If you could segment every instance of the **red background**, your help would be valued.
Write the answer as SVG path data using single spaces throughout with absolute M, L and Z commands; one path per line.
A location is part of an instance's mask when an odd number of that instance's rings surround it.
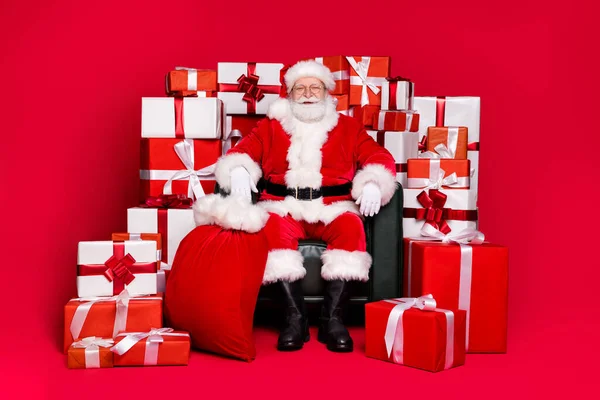
M 210 398 L 249 394 L 302 398 L 337 390 L 343 397 L 379 394 L 458 397 L 468 393 L 491 398 L 519 395 L 526 397 L 569 395 L 588 392 L 598 385 L 589 368 L 597 363 L 598 312 L 594 303 L 599 272 L 590 237 L 597 232 L 597 149 L 600 142 L 596 133 L 591 58 L 597 47 L 597 33 L 591 26 L 595 13 L 580 1 L 552 5 L 548 2 L 506 0 L 501 2 L 432 0 L 425 2 L 334 2 L 312 1 L 275 6 L 265 1 L 187 1 L 127 3 L 107 0 L 100 2 L 2 1 L 0 16 L 2 85 L 1 156 L 3 263 L 2 284 L 4 290 L 0 380 L 15 390 L 14 398 L 99 398 L 114 394 L 144 396 L 187 393 Z M 126 209 L 137 202 L 141 96 L 163 96 L 164 73 L 176 65 L 215 69 L 217 61 L 294 61 L 300 57 L 339 54 L 392 55 L 392 72 L 415 80 L 417 95 L 477 95 L 482 97 L 480 183 L 481 228 L 489 240 L 510 247 L 509 350 L 507 355 L 469 356 L 464 367 L 434 375 L 373 360 L 365 361 L 359 352 L 346 356 L 326 354 L 313 340 L 305 351 L 285 356 L 273 351 L 274 332 L 260 336 L 258 359 L 250 365 L 194 353 L 193 367 L 130 369 L 103 371 L 68 371 L 60 349 L 63 304 L 75 293 L 76 242 L 109 238 L 111 233 L 126 230 Z M 320 359 L 310 366 L 312 356 Z

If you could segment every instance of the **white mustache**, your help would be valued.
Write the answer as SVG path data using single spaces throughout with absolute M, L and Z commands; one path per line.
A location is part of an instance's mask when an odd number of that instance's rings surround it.
M 322 100 L 316 99 L 311 99 L 304 97 L 302 97 L 294 101 L 297 103 L 304 104 L 308 103 L 309 104 L 316 104 L 322 102 Z

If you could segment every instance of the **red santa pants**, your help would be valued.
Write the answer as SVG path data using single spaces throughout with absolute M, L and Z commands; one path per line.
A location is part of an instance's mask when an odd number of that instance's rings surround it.
M 312 239 L 321 240 L 327 243 L 327 249 L 322 255 L 323 264 L 320 275 L 326 280 L 338 279 L 367 281 L 372 258 L 366 251 L 366 241 L 363 222 L 359 216 L 353 213 L 346 212 L 336 217 L 329 225 L 321 222 L 311 223 L 296 220 L 288 215 L 284 217 L 271 213 L 265 229 L 270 250 L 268 257 L 263 283 L 267 284 L 280 280 L 293 281 L 303 278 L 306 274 L 301 253 L 297 250 L 299 240 L 306 239 Z

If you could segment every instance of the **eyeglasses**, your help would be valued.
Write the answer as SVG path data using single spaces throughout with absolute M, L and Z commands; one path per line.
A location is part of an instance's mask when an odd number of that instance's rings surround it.
M 300 86 L 294 86 L 292 90 L 293 90 L 294 94 L 299 95 L 305 94 L 307 89 L 309 89 L 312 94 L 314 95 L 318 95 L 322 93 L 324 88 L 323 86 L 313 85 L 309 86 L 308 88 L 304 86 L 302 85 L 298 85 Z

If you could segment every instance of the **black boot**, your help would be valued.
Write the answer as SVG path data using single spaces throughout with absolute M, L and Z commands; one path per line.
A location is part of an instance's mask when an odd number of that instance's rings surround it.
M 342 317 L 343 310 L 349 298 L 349 288 L 350 282 L 339 280 L 333 280 L 328 282 L 325 290 L 324 301 L 321 314 L 321 323 L 319 327 L 318 338 L 319 341 L 327 344 L 327 349 L 336 352 L 349 352 L 353 351 L 353 341 L 343 324 Z
M 279 283 L 282 289 L 284 301 L 286 305 L 285 316 L 285 322 L 280 332 L 277 345 L 278 350 L 283 351 L 289 351 L 298 350 L 302 348 L 305 342 L 309 341 L 308 319 L 300 280 L 293 282 L 288 282 L 280 281 Z

